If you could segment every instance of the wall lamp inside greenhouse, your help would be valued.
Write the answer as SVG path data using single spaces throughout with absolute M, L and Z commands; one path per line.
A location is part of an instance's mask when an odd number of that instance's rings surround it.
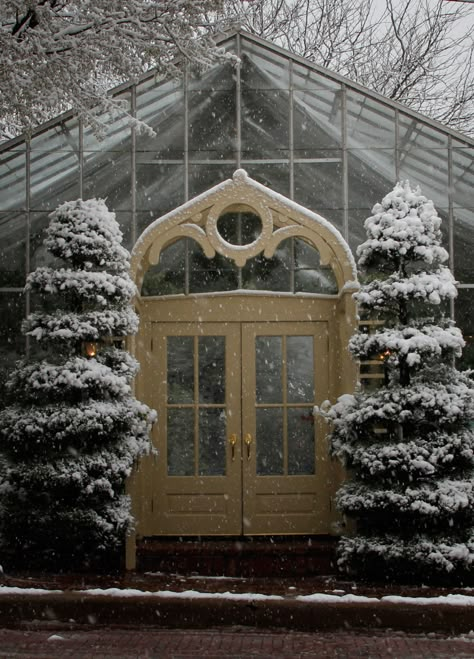
M 83 342 L 83 352 L 86 357 L 91 358 L 92 358 L 96 357 L 98 350 L 98 343 L 96 342 Z

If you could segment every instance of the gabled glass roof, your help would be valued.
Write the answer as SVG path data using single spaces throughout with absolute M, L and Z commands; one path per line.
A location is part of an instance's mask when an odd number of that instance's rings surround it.
M 443 233 L 456 277 L 464 289 L 462 314 L 473 305 L 474 271 L 471 256 L 474 250 L 474 141 L 440 124 L 250 34 L 237 31 L 222 38 L 221 46 L 239 55 L 242 64 L 237 68 L 228 62 L 217 63 L 197 79 L 187 74 L 183 81 L 158 81 L 151 72 L 135 84 L 126 84 L 114 90 L 138 116 L 155 128 L 156 137 L 136 134 L 124 121 L 105 115 L 108 128 L 101 142 L 69 112 L 38 128 L 29 140 L 20 137 L 0 145 L 0 291 L 20 293 L 28 272 L 48 259 L 42 244 L 49 213 L 62 201 L 95 196 L 105 198 L 121 224 L 129 249 L 150 222 L 231 175 L 239 167 L 245 168 L 251 177 L 327 218 L 339 228 L 353 249 L 365 238 L 363 223 L 372 208 L 401 178 L 420 185 L 424 194 L 433 199 L 443 220 Z

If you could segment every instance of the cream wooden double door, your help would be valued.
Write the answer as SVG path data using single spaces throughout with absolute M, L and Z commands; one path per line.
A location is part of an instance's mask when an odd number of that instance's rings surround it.
M 146 502 L 141 514 L 141 535 L 234 535 L 328 533 L 329 507 L 328 460 L 324 423 L 313 415 L 313 406 L 328 398 L 328 331 L 326 322 L 150 322 L 149 326 L 150 350 L 146 361 L 147 401 L 159 412 L 153 438 L 158 453 L 147 461 L 142 478 Z

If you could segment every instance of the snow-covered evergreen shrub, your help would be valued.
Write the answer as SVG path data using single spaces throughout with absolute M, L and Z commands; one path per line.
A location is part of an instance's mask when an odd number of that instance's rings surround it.
M 134 398 L 130 384 L 139 364 L 125 351 L 114 346 L 114 341 L 137 332 L 138 318 L 129 303 L 136 290 L 129 274 L 129 254 L 121 245 L 122 235 L 114 216 L 102 200 L 65 202 L 52 214 L 45 244 L 51 254 L 61 260 L 61 268 L 40 267 L 28 277 L 27 288 L 43 301 L 45 310 L 30 314 L 24 324 L 24 332 L 38 343 L 37 358 L 20 363 L 7 382 L 9 406 L 0 413 L 0 449 L 8 464 L 6 483 L 3 487 L 3 509 L 0 544 L 4 554 L 14 562 L 28 566 L 78 569 L 98 564 L 122 545 L 126 531 L 132 523 L 129 500 L 124 491 L 125 481 L 137 459 L 149 450 L 149 431 L 155 413 Z M 100 342 L 96 357 L 88 358 L 83 351 L 84 342 Z
M 354 537 L 343 537 L 339 546 L 339 567 L 345 571 L 370 577 L 414 580 L 459 579 L 471 580 L 474 573 L 474 434 L 469 422 L 474 418 L 474 389 L 472 380 L 454 367 L 455 357 L 460 356 L 464 343 L 461 332 L 448 317 L 449 302 L 456 296 L 455 282 L 445 263 L 449 256 L 441 244 L 440 219 L 432 203 L 406 183 L 397 185 L 373 210 L 373 215 L 366 220 L 367 240 L 357 249 L 363 284 L 356 296 L 363 319 L 379 321 L 373 333 L 358 332 L 351 340 L 349 347 L 353 355 L 360 360 L 380 359 L 385 373 L 384 384 L 376 390 L 363 390 L 341 397 L 327 415 L 332 423 L 331 451 L 345 462 L 351 476 L 338 492 L 338 506 L 343 513 L 357 522 Z

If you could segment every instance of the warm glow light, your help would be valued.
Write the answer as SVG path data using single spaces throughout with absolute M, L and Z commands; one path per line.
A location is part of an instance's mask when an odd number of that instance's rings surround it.
M 390 357 L 391 353 L 391 352 L 389 349 L 378 355 L 378 359 L 381 361 L 385 361 Z
M 97 354 L 97 343 L 93 342 L 87 342 L 85 343 L 84 344 L 84 351 L 86 356 L 91 358 L 96 356 Z

